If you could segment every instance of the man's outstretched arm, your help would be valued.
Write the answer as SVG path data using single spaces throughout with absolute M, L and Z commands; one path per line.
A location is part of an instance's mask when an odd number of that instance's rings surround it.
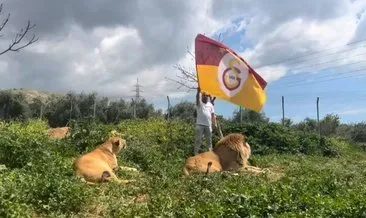
M 215 99 L 216 101 L 216 97 L 212 97 L 214 98 L 210 97 L 210 100 L 212 104 L 213 106 L 214 104 Z

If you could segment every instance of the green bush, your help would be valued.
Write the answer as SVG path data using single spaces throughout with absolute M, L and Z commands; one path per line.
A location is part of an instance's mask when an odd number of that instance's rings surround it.
M 254 124 L 248 123 L 250 124 L 225 126 L 223 130 L 224 135 L 231 133 L 240 133 L 245 134 L 248 138 L 248 143 L 252 146 L 253 154 L 264 155 L 276 153 L 304 154 L 311 155 L 321 155 L 334 157 L 340 155 L 340 151 L 338 150 L 335 142 L 327 138 L 317 136 L 316 134 L 299 131 L 275 123 L 263 124 Z
M 110 132 L 115 129 L 113 125 L 104 125 L 97 121 L 86 119 L 85 120 L 79 121 L 72 120 L 70 123 L 71 132 L 70 137 L 70 143 L 81 153 L 92 150 L 98 145 L 104 142 L 108 137 Z
M 30 121 L 25 123 L 15 122 L 10 123 L 1 125 L 0 130 L 0 164 L 4 164 L 10 168 L 19 168 L 33 161 L 37 160 L 48 152 L 46 148 L 49 142 L 46 135 L 47 126 L 45 122 L 41 121 Z

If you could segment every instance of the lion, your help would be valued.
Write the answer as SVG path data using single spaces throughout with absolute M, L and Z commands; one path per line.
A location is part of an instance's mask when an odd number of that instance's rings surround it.
M 216 172 L 227 171 L 244 171 L 251 172 L 257 174 L 262 172 L 260 168 L 249 166 L 248 161 L 251 155 L 251 149 L 250 145 L 246 142 L 246 138 L 243 134 L 233 133 L 224 137 L 217 142 L 216 145 L 212 151 L 205 152 L 188 158 L 184 167 L 183 172 L 185 176 L 191 175 L 195 173 L 205 173 L 207 174 Z
M 76 175 L 84 180 L 89 184 L 93 184 L 113 181 L 121 184 L 125 184 L 131 182 L 131 180 L 120 180 L 113 171 L 118 169 L 118 164 L 116 155 L 118 155 L 122 150 L 126 148 L 127 144 L 125 140 L 119 137 L 111 137 L 102 144 L 100 145 L 94 150 L 79 157 L 74 163 L 74 167 L 76 171 Z M 137 171 L 135 168 L 123 167 L 119 167 L 122 169 Z
M 60 127 L 56 128 L 51 128 L 48 130 L 48 134 L 51 138 L 56 139 L 63 139 L 69 137 L 70 133 L 70 127 Z

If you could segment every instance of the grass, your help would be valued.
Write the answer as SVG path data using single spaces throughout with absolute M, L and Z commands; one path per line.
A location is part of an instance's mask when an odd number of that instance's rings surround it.
M 341 155 L 333 156 L 325 156 L 318 152 L 310 153 L 298 153 L 274 152 L 270 154 L 254 154 L 250 160 L 251 164 L 268 169 L 268 173 L 258 176 L 247 174 L 220 173 L 208 175 L 200 175 L 184 178 L 182 174 L 182 168 L 186 159 L 193 150 L 194 131 L 190 125 L 181 123 L 173 123 L 171 141 L 166 136 L 166 122 L 159 120 L 149 121 L 130 121 L 114 126 L 78 122 L 73 131 L 71 139 L 56 141 L 49 140 L 45 132 L 47 125 L 39 121 L 33 121 L 27 124 L 14 123 L 9 125 L 0 124 L 0 161 L 0 217 L 216 217 L 366 217 L 366 153 L 358 147 L 347 143 L 331 140 L 331 147 L 338 150 Z M 94 186 L 87 186 L 74 177 L 72 164 L 76 157 L 85 152 L 91 150 L 107 137 L 110 129 L 119 129 L 128 140 L 128 147 L 119 157 L 119 163 L 125 166 L 136 167 L 140 173 L 121 171 L 116 172 L 120 178 L 137 180 L 129 185 L 105 184 Z

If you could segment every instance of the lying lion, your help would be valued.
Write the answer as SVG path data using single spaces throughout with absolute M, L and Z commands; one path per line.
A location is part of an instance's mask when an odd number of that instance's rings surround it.
M 51 128 L 48 130 L 48 134 L 51 138 L 56 139 L 63 139 L 69 136 L 70 134 L 70 127 L 60 127 L 56 128 Z
M 121 180 L 117 177 L 113 171 L 118 169 L 118 164 L 116 155 L 126 148 L 126 141 L 118 137 L 110 137 L 107 141 L 100 145 L 94 150 L 90 152 L 85 154 L 79 158 L 75 161 L 74 166 L 76 171 L 76 175 L 83 178 L 88 184 L 92 184 L 106 182 L 114 181 L 121 184 L 129 183 L 129 180 Z M 137 171 L 135 168 L 121 167 L 122 169 L 129 170 Z
M 251 172 L 257 174 L 262 172 L 260 168 L 249 166 L 248 161 L 251 154 L 251 149 L 249 145 L 246 141 L 244 136 L 240 134 L 233 133 L 228 135 L 224 137 L 218 142 L 212 151 L 205 152 L 188 158 L 185 165 L 183 169 L 183 173 L 187 176 L 196 173 L 210 173 L 224 171 L 246 171 Z

